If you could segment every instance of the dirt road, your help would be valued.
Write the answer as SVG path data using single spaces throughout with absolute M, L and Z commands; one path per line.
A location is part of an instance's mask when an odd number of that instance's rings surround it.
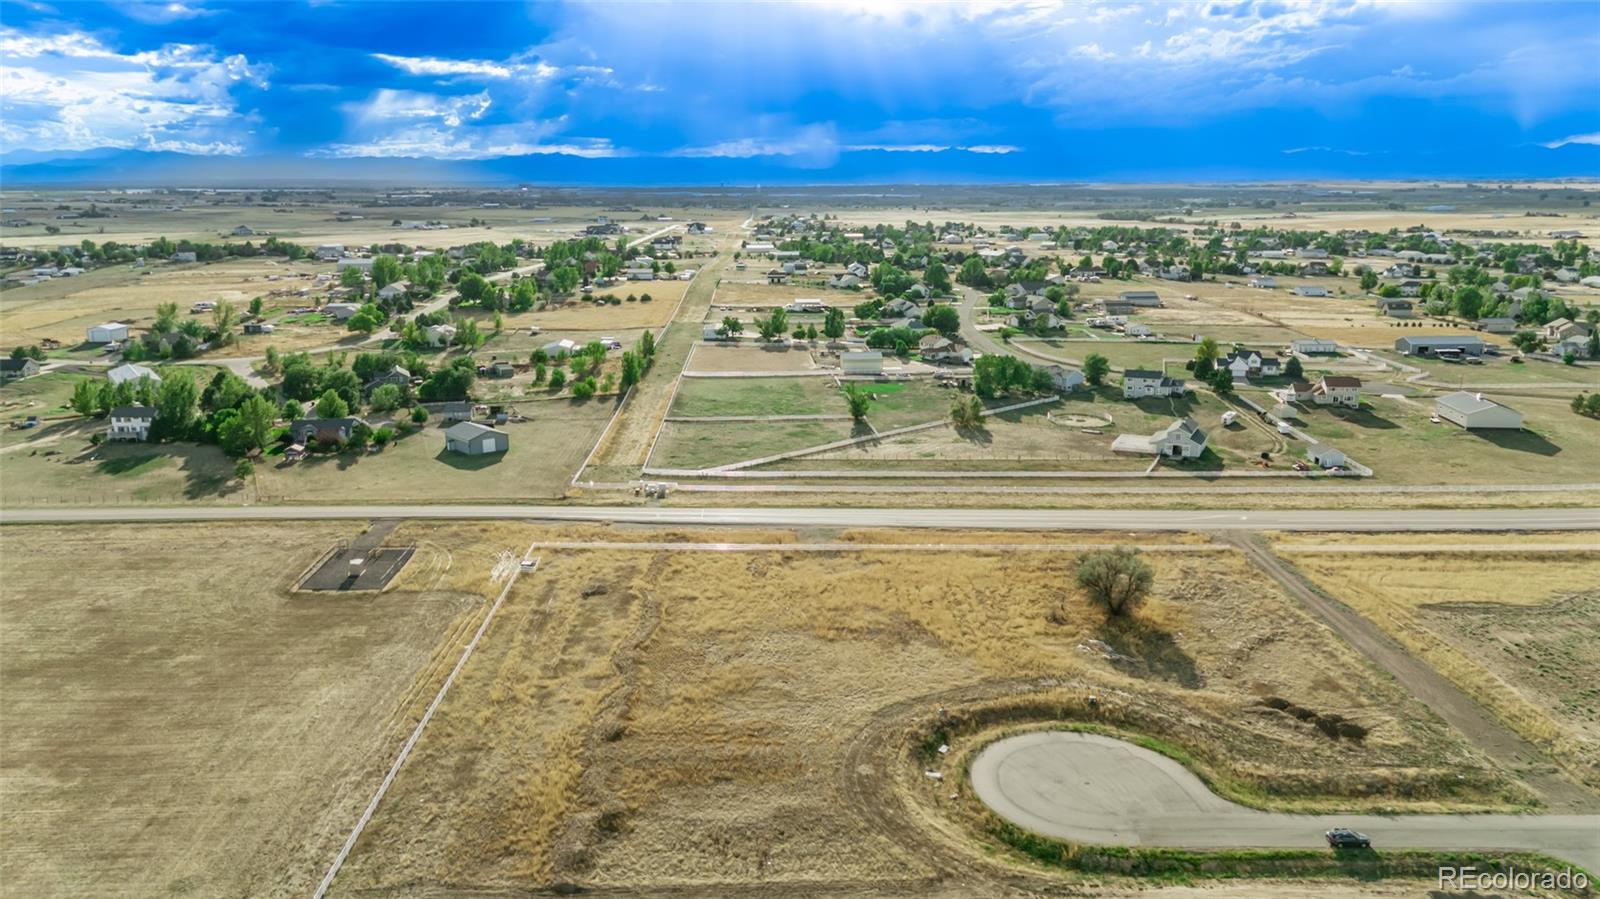
M 1241 548 L 1247 558 L 1281 585 L 1287 593 L 1329 626 L 1333 631 L 1383 669 L 1486 754 L 1519 775 L 1552 809 L 1589 811 L 1600 809 L 1600 799 L 1557 771 L 1539 748 L 1503 726 L 1461 689 L 1383 633 L 1379 627 L 1349 607 L 1318 592 L 1302 579 L 1291 565 L 1274 554 L 1257 535 L 1236 531 L 1229 533 L 1227 539 Z

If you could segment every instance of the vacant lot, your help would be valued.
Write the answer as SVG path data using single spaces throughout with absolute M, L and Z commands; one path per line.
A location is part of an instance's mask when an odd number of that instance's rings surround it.
M 1133 703 L 1163 722 L 1161 737 L 1192 749 L 1205 763 L 1277 805 L 1390 803 L 1467 796 L 1490 801 L 1516 794 L 1421 706 L 1365 666 L 1232 553 L 1153 555 L 1157 595 L 1136 623 L 1115 622 L 1063 587 L 1073 558 L 1059 553 L 694 553 L 546 550 L 538 573 L 521 579 L 336 882 L 335 895 L 413 895 L 434 890 L 535 891 L 560 882 L 648 891 L 702 884 L 733 892 L 772 885 L 829 892 L 844 883 L 879 884 L 887 895 L 925 894 L 943 845 L 901 816 L 890 777 L 899 758 L 893 738 L 908 720 L 947 706 L 960 715 L 977 698 L 1061 695 L 1028 679 L 1048 677 L 1068 692 L 1098 691 L 1112 704 Z M 1370 730 L 1362 742 L 1330 739 L 1317 728 L 1260 704 L 1271 695 L 1344 716 Z M 659 539 L 659 531 L 580 529 L 562 536 Z M 741 541 L 746 533 L 719 531 L 683 538 Z M 993 895 L 993 885 L 965 882 L 969 895 Z
M 445 553 L 426 543 L 392 593 L 310 597 L 288 593 L 297 575 L 337 539 L 357 536 L 360 524 L 285 524 L 0 528 L 0 677 L 0 785 L 6 814 L 0 818 L 0 879 L 8 896 L 306 896 L 331 859 L 447 665 L 453 663 L 460 632 L 482 609 L 488 563 L 467 546 Z
M 712 343 L 701 343 L 696 346 L 687 366 L 686 371 L 703 372 L 782 372 L 815 370 L 817 366 L 810 351 L 804 347 L 789 348 L 778 346 L 766 347 L 754 345 L 723 345 Z
M 798 299 L 815 299 L 831 306 L 838 306 L 848 309 L 866 300 L 871 295 L 850 291 L 830 290 L 813 286 L 771 285 L 764 282 L 754 282 L 742 278 L 738 280 L 724 280 L 717 293 L 710 320 L 719 321 L 724 310 L 743 309 L 754 307 L 784 306 Z
M 674 421 L 663 424 L 648 465 L 655 468 L 705 468 L 734 463 L 828 443 L 866 432 L 848 421 L 821 421 L 804 420 L 773 422 L 708 422 Z
M 1600 669 L 1600 643 L 1593 639 L 1600 626 L 1600 553 L 1568 552 L 1545 554 L 1487 550 L 1469 555 L 1320 555 L 1296 552 L 1288 557 L 1316 583 L 1378 624 L 1523 735 L 1546 746 L 1590 785 L 1600 785 L 1600 690 L 1592 673 Z
M 685 378 L 679 386 L 670 414 L 676 417 L 750 416 L 848 414 L 842 391 L 831 379 L 814 377 L 792 378 L 763 377 L 759 378 Z

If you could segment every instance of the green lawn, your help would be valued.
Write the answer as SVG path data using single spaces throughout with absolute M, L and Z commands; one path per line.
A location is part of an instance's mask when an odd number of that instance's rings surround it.
M 941 388 L 928 381 L 913 381 L 862 385 L 874 397 L 867 412 L 867 422 L 880 431 L 947 419 L 954 398 L 960 394 L 949 388 Z M 987 405 L 1006 405 L 1019 400 L 1012 398 L 993 402 Z
M 49 372 L 30 378 L 8 382 L 0 386 L 0 420 L 7 422 L 32 415 L 43 416 L 68 412 L 68 403 L 77 383 L 84 380 L 95 380 L 97 388 L 100 378 L 86 374 L 62 372 Z
M 848 414 L 841 392 L 829 378 L 809 377 L 788 378 L 684 378 L 680 384 L 670 414 L 676 417 L 695 417 Z
M 1379 480 L 1407 484 L 1570 483 L 1594 481 L 1600 468 L 1600 422 L 1571 413 L 1567 398 L 1500 397 L 1489 395 L 1524 414 L 1526 431 L 1468 431 L 1447 422 L 1434 423 L 1428 419 L 1434 407 L 1433 399 L 1424 396 L 1409 402 L 1370 397 L 1360 410 L 1337 410 L 1321 407 L 1303 411 L 1304 430 L 1374 469 Z
M 844 439 L 852 435 L 852 423 L 845 421 L 802 421 L 765 423 L 698 423 L 670 422 L 664 425 L 649 464 L 658 468 L 699 468 L 712 467 L 809 447 Z

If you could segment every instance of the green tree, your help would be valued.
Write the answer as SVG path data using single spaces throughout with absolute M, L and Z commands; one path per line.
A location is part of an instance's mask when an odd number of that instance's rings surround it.
M 342 418 L 349 414 L 349 404 L 342 398 L 336 390 L 328 389 L 318 398 L 315 409 L 318 418 Z
M 938 260 L 931 260 L 925 270 L 923 280 L 932 295 L 945 295 L 950 293 L 952 286 L 948 272 L 944 265 Z
M 981 399 L 975 396 L 971 397 L 956 396 L 952 404 L 950 416 L 953 425 L 959 429 L 970 430 L 981 427 L 984 408 Z
M 177 329 L 178 307 L 174 301 L 157 305 L 155 319 L 152 327 L 152 331 L 159 334 L 169 333 Z
M 269 373 L 274 373 L 279 369 L 281 362 L 280 356 L 278 350 L 273 346 L 269 346 L 265 349 L 263 364 L 263 370 Z
M 1538 333 L 1530 330 L 1524 330 L 1514 334 L 1511 339 L 1514 346 L 1524 353 L 1532 353 L 1544 347 L 1544 340 Z
M 278 411 L 271 402 L 259 395 L 252 395 L 237 407 L 237 420 L 249 440 L 250 448 L 265 448 L 276 420 Z
M 263 314 L 264 302 L 262 297 L 257 296 L 250 301 L 248 309 L 252 316 L 259 317 Z
M 1101 354 L 1091 353 L 1085 357 L 1082 369 L 1086 380 L 1090 385 L 1099 386 L 1103 383 L 1106 376 L 1110 370 L 1109 360 Z
M 1360 289 L 1364 292 L 1370 292 L 1377 286 L 1379 279 L 1378 274 L 1370 269 L 1365 269 L 1360 273 L 1359 283 Z
M 845 334 L 845 317 L 843 311 L 836 307 L 829 307 L 825 314 L 822 333 L 831 340 L 836 340 Z
M 594 396 L 597 390 L 597 383 L 593 377 L 584 377 L 574 382 L 572 386 L 572 393 L 575 398 L 580 399 L 588 399 Z
M 1220 346 L 1214 338 L 1206 337 L 1197 345 L 1194 357 L 1197 362 L 1203 360 L 1209 362 L 1214 365 L 1220 354 Z
M 963 263 L 958 273 L 956 280 L 965 285 L 978 289 L 983 289 L 991 286 L 991 281 L 981 258 L 974 256 L 967 258 Z
M 1295 381 L 1303 379 L 1304 375 L 1302 365 L 1298 357 L 1291 356 L 1287 361 L 1284 367 L 1284 376 Z
M 217 302 L 213 309 L 213 325 L 218 345 L 228 345 L 234 342 L 234 331 L 237 326 L 239 317 L 236 307 L 230 302 L 223 300 Z
M 560 368 L 555 368 L 550 373 L 549 382 L 549 386 L 552 391 L 560 391 L 566 383 L 566 374 L 564 370 Z
M 168 371 L 161 383 L 155 405 L 157 410 L 152 428 L 162 439 L 178 439 L 186 435 L 194 420 L 198 409 L 199 391 L 191 373 L 178 367 Z
M 1211 384 L 1214 390 L 1219 393 L 1228 393 L 1232 391 L 1233 387 L 1233 376 L 1231 370 L 1225 367 L 1217 369 L 1213 374 L 1211 380 Z
M 339 274 L 339 280 L 342 287 L 353 289 L 360 288 L 364 284 L 363 273 L 360 268 L 352 266 L 343 269 Z
M 960 314 L 953 305 L 937 305 L 929 308 L 922 316 L 923 325 L 936 330 L 946 337 L 953 337 L 958 333 L 960 326 Z
M 393 255 L 380 255 L 374 258 L 371 271 L 374 287 L 381 289 L 402 279 L 402 271 L 399 261 Z
M 637 353 L 633 351 L 627 351 L 622 355 L 620 389 L 625 392 L 639 381 L 642 369 L 640 359 Z
M 253 463 L 248 459 L 239 459 L 235 465 L 234 470 L 235 477 L 241 480 L 248 480 L 253 476 L 255 468 Z
M 847 384 L 844 388 L 844 393 L 852 419 L 859 422 L 865 419 L 869 410 L 871 402 L 871 396 L 865 389 L 855 384 Z
M 550 277 L 552 289 L 559 294 L 567 294 L 577 287 L 582 277 L 577 268 L 566 266 L 554 270 Z
M 404 392 L 399 384 L 387 383 L 379 386 L 373 391 L 369 400 L 370 409 L 374 412 L 387 412 L 399 408 L 405 399 Z
M 80 415 L 87 417 L 95 412 L 98 399 L 98 392 L 94 383 L 86 379 L 78 381 L 74 388 L 70 403 L 71 408 Z
M 422 424 L 426 422 L 429 414 L 426 408 L 419 405 L 412 410 L 411 417 L 411 421 L 416 424 Z
M 718 331 L 724 336 L 730 336 L 742 333 L 743 329 L 743 325 L 741 320 L 734 316 L 725 316 L 722 321 Z
M 1077 560 L 1074 571 L 1076 582 L 1094 600 L 1104 605 L 1113 616 L 1123 616 L 1132 613 L 1146 597 L 1154 581 L 1154 571 L 1140 556 L 1137 550 L 1119 548 L 1086 553 Z

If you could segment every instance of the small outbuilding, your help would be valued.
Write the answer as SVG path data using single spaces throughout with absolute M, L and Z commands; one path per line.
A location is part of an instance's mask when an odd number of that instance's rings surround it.
M 883 370 L 883 355 L 881 351 L 873 350 L 864 351 L 846 351 L 841 354 L 841 365 L 844 375 L 880 375 Z
M 129 337 L 130 331 L 128 325 L 117 322 L 107 322 L 87 329 L 87 342 L 93 344 L 102 344 L 126 341 Z
M 447 450 L 468 455 L 480 455 L 506 452 L 510 446 L 508 434 L 486 425 L 470 421 L 461 421 L 447 429 L 445 433 Z
M 1343 467 L 1347 464 L 1348 459 L 1343 452 L 1329 445 L 1321 443 L 1313 443 L 1306 450 L 1307 459 L 1325 469 Z

